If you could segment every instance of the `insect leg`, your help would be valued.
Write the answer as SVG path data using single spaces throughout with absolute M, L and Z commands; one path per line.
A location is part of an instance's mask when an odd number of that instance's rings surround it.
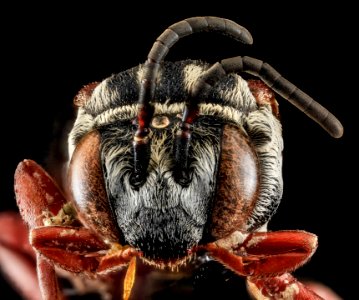
M 233 245 L 229 248 L 222 247 L 220 240 L 216 242 L 205 245 L 204 247 L 211 256 L 239 274 L 245 276 L 270 276 L 292 271 L 304 264 L 312 255 L 315 251 L 317 247 L 317 236 L 303 231 L 291 231 L 261 232 L 251 233 L 242 244 Z
M 98 273 L 105 274 L 108 272 L 114 272 L 122 269 L 124 265 L 128 264 L 132 257 L 141 255 L 134 248 L 127 246 L 123 246 L 114 243 L 110 245 L 106 244 L 101 240 L 94 233 L 88 229 L 83 227 L 57 226 L 48 226 L 46 227 L 39 227 L 32 230 L 30 239 L 31 243 L 35 249 L 46 257 L 55 262 L 62 268 L 68 271 L 76 273 Z
M 35 162 L 31 160 L 26 160 L 20 162 L 15 172 L 15 193 L 18 206 L 22 217 L 25 221 L 30 229 L 40 226 L 43 226 L 44 213 L 48 212 L 55 216 L 66 202 L 65 198 L 59 188 L 47 172 Z
M 317 247 L 317 237 L 313 234 L 302 231 L 291 231 L 263 232 L 255 232 L 248 235 L 243 242 L 229 244 L 228 241 L 219 240 L 204 246 L 204 247 L 212 257 L 224 265 L 238 274 L 247 277 L 249 289 L 254 296 L 258 298 L 268 295 L 274 299 L 280 299 L 280 295 L 284 299 L 322 299 L 313 292 L 309 290 L 302 284 L 296 281 L 291 275 L 287 273 L 293 271 L 305 263 L 313 254 Z M 287 293 L 285 298 L 283 293 Z
M 247 288 L 250 294 L 256 299 L 262 299 L 265 297 L 269 299 L 282 299 L 305 300 L 316 300 L 323 299 L 303 284 L 297 280 L 289 273 L 285 273 L 278 276 L 262 278 L 261 279 L 253 278 L 247 278 Z
M 43 221 L 44 213 L 47 212 L 56 215 L 66 202 L 66 201 L 59 188 L 48 174 L 37 164 L 33 161 L 29 160 L 25 160 L 18 165 L 15 174 L 15 192 L 20 214 L 27 224 L 30 230 L 43 225 Z M 43 259 L 41 255 L 37 255 L 37 271 L 38 279 L 40 288 L 42 295 L 42 299 L 62 299 L 63 297 L 60 291 L 53 264 Z
M 5 213 L 0 213 L 0 264 L 2 272 L 5 276 L 13 285 L 23 298 L 29 300 L 36 300 L 41 299 L 41 295 L 36 272 L 35 254 L 28 241 L 28 231 L 20 216 L 16 213 L 7 212 Z

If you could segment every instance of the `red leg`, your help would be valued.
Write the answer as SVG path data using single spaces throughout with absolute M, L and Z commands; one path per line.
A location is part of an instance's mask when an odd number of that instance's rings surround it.
M 25 160 L 18 165 L 15 174 L 15 192 L 18 205 L 22 217 L 25 221 L 30 229 L 43 225 L 43 220 L 46 214 L 56 215 L 66 202 L 65 198 L 56 184 L 46 172 L 41 167 L 31 160 Z M 37 273 L 39 282 L 35 286 L 40 287 L 43 300 L 48 299 L 62 299 L 58 283 L 53 264 L 45 260 L 39 255 L 37 255 Z
M 29 232 L 27 227 L 24 223 L 21 217 L 18 213 L 12 212 L 4 212 L 0 214 L 0 244 L 10 249 L 13 249 L 35 259 L 35 253 L 29 242 L 28 235 L 29 237 L 28 231 Z
M 4 274 L 22 296 L 24 299 L 31 300 L 41 300 L 41 295 L 36 274 L 35 254 L 28 241 L 28 230 L 18 214 L 9 212 L 7 213 L 0 213 L 0 266 Z
M 56 216 L 57 214 L 66 202 L 65 198 L 56 184 L 44 169 L 33 161 L 29 160 L 25 160 L 19 164 L 15 172 L 15 193 L 18 206 L 22 217 L 28 225 L 30 229 L 40 226 L 43 226 L 44 213 L 49 212 Z
M 316 300 L 323 299 L 288 273 L 283 274 L 278 276 L 259 279 L 253 278 L 247 278 L 247 287 L 251 295 L 256 299 L 263 299 L 263 296 L 269 299 L 282 299 L 305 300 Z
M 56 274 L 52 263 L 48 262 L 45 258 L 40 255 L 42 254 L 37 254 L 37 274 L 39 281 L 39 285 L 41 292 L 42 296 L 42 300 L 60 300 L 65 299 L 59 287 Z
M 276 293 L 291 292 L 295 299 L 322 299 L 309 290 L 287 273 L 296 269 L 307 261 L 315 251 L 317 247 L 317 236 L 303 231 L 279 231 L 277 232 L 258 232 L 250 234 L 239 242 L 235 242 L 235 239 L 207 244 L 203 248 L 207 250 L 210 255 L 217 260 L 240 275 L 248 277 L 250 290 L 255 295 L 257 290 L 263 296 Z M 269 299 L 281 299 L 278 297 Z M 264 277 L 267 279 L 258 279 Z
M 321 283 L 313 281 L 308 281 L 304 282 L 304 284 L 307 288 L 313 291 L 318 295 L 320 295 L 323 299 L 328 300 L 343 300 L 338 294 L 329 287 Z
M 135 257 L 141 255 L 138 251 L 131 247 L 127 246 L 121 246 L 118 244 L 107 245 L 87 228 L 80 227 L 60 226 L 49 226 L 45 227 L 40 227 L 32 229 L 30 239 L 31 243 L 36 250 L 44 256 L 64 269 L 72 273 L 77 273 L 86 274 L 90 276 L 106 276 L 110 273 L 120 271 L 125 265 L 130 264 L 125 277 L 123 299 L 129 299 L 132 288 L 134 284 L 135 272 Z M 48 293 L 51 295 L 57 294 L 55 285 L 50 276 L 50 282 L 46 282 L 47 277 L 40 281 L 47 288 L 42 294 Z M 37 269 L 41 271 L 44 267 Z M 49 289 L 51 289 L 51 293 L 49 293 Z
M 124 265 L 128 264 L 133 256 L 140 256 L 139 252 L 133 248 L 129 247 L 123 247 L 117 244 L 110 246 L 106 244 L 88 229 L 81 227 L 57 226 L 49 226 L 47 227 L 39 227 L 32 230 L 30 239 L 31 243 L 37 251 L 56 263 L 64 269 L 73 273 L 104 274 L 122 269 Z
M 99 264 L 100 257 L 104 255 L 99 253 L 99 251 L 108 249 L 108 246 L 98 239 L 92 232 L 85 228 L 81 227 L 57 226 L 48 226 L 46 227 L 39 227 L 32 230 L 31 233 L 30 242 L 36 250 L 47 258 L 56 263 L 62 268 L 73 273 L 86 272 L 90 274 L 95 272 Z
M 248 236 L 243 243 L 236 245 L 232 245 L 231 249 L 220 247 L 217 242 L 208 244 L 204 246 L 211 256 L 239 274 L 245 276 L 257 276 L 282 274 L 285 272 L 292 271 L 305 263 L 315 251 L 317 244 L 317 239 L 315 235 L 302 231 L 278 231 L 276 232 L 263 232 L 253 233 Z
M 86 273 L 92 276 L 96 274 L 105 275 L 111 272 L 120 270 L 125 265 L 129 263 L 132 257 L 141 255 L 136 250 L 130 247 L 122 247 L 118 245 L 107 245 L 87 228 L 82 227 L 78 221 L 71 221 L 72 215 L 64 212 L 68 205 L 59 188 L 49 175 L 38 165 L 30 160 L 24 160 L 18 167 L 15 173 L 15 193 L 22 217 L 30 228 L 30 240 L 32 245 L 38 253 L 37 271 L 42 294 L 44 299 L 61 299 L 61 296 L 53 263 L 72 273 Z

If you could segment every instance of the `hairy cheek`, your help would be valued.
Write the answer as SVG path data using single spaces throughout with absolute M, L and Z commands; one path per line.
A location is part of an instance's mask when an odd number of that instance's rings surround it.
M 245 230 L 248 219 L 254 207 L 256 202 L 259 184 L 259 164 L 257 156 L 247 137 L 237 128 L 231 125 L 225 125 L 223 131 L 222 142 L 217 181 L 217 191 L 213 206 L 211 228 L 211 235 L 217 239 L 222 238 L 237 230 Z

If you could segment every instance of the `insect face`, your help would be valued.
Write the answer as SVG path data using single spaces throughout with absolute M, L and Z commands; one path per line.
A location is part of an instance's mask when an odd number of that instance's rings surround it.
M 83 169 L 90 161 L 97 161 L 101 168 L 87 167 L 90 172 L 101 172 L 97 175 L 71 176 L 74 187 L 86 185 L 80 192 L 96 187 L 96 199 L 109 199 L 100 201 L 107 204 L 114 224 L 105 224 L 97 209 L 92 212 L 88 201 L 79 201 L 78 198 L 92 199 L 88 194 L 78 194 L 74 197 L 85 219 L 100 232 L 110 232 L 112 227 L 118 228 L 119 234 L 111 233 L 112 237 L 120 236 L 121 242 L 129 244 L 141 250 L 145 258 L 152 260 L 176 262 L 187 256 L 190 249 L 204 240 L 222 238 L 236 230 L 244 230 L 262 225 L 275 210 L 268 211 L 264 214 L 252 213 L 257 206 L 275 207 L 280 195 L 281 188 L 280 183 L 270 198 L 260 198 L 260 158 L 246 128 L 258 135 L 252 139 L 260 144 L 260 139 L 265 139 L 265 130 L 273 130 L 280 142 L 275 145 L 277 170 L 275 180 L 279 175 L 281 147 L 280 128 L 278 121 L 270 111 L 266 112 L 275 126 L 267 125 L 260 129 L 260 125 L 253 124 L 253 114 L 258 114 L 257 103 L 245 81 L 237 75 L 223 78 L 212 92 L 213 96 L 200 106 L 198 118 L 191 125 L 191 140 L 188 150 L 188 181 L 184 184 L 177 179 L 177 173 L 183 162 L 175 159 L 176 143 L 181 127 L 181 120 L 186 101 L 190 97 L 188 89 L 202 73 L 208 69 L 210 65 L 186 60 L 185 62 L 164 64 L 157 86 L 154 105 L 155 111 L 150 127 L 151 146 L 148 152 L 149 162 L 146 179 L 140 186 L 134 186 L 131 181 L 133 177 L 133 151 L 132 142 L 136 129 L 137 103 L 132 100 L 138 97 L 137 93 L 141 68 L 135 68 L 111 77 L 96 87 L 92 95 L 80 109 L 78 118 L 70 139 L 70 144 L 77 147 L 71 170 Z M 97 147 L 93 157 L 89 157 L 76 164 L 78 157 L 84 157 L 83 152 Z M 89 132 L 93 135 L 95 129 L 98 141 L 80 142 Z M 99 189 L 99 184 L 88 183 L 90 178 L 104 178 L 100 181 L 104 188 Z M 222 85 L 226 85 L 227 95 L 222 95 Z M 98 195 L 100 189 L 104 195 Z
M 283 187 L 281 170 L 283 143 L 277 103 L 273 91 L 289 101 L 319 124 L 334 137 L 341 137 L 343 130 L 340 122 L 327 110 L 284 78 L 268 64 L 253 58 L 240 56 L 223 60 L 214 64 L 189 60 L 174 62 L 162 62 L 168 51 L 181 37 L 200 31 L 216 31 L 248 44 L 253 42 L 247 29 L 229 20 L 213 17 L 195 17 L 173 24 L 158 37 L 144 64 L 112 76 L 101 82 L 88 85 L 75 98 L 78 114 L 69 138 L 70 157 L 68 187 L 73 206 L 67 202 L 50 176 L 35 162 L 27 160 L 20 163 L 15 175 L 15 190 L 21 214 L 31 230 L 30 241 L 37 253 L 38 277 L 47 279 L 42 281 L 44 299 L 61 299 L 54 270 L 54 264 L 72 273 L 81 273 L 92 278 L 100 275 L 107 279 L 128 264 L 123 291 L 123 298 L 128 300 L 135 280 L 136 256 L 160 268 L 165 267 L 175 268 L 188 260 L 192 254 L 202 252 L 247 279 L 249 292 L 256 298 L 291 298 L 320 299 L 316 295 L 294 279 L 289 273 L 305 263 L 316 250 L 317 236 L 303 231 L 266 232 L 266 225 L 278 207 L 282 194 Z M 246 80 L 240 75 L 243 71 L 262 80 Z M 113 297 L 118 287 L 112 281 Z

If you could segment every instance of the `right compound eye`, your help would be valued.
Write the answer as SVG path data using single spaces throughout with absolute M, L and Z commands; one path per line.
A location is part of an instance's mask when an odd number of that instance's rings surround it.
M 248 219 L 249 219 L 258 198 L 260 169 L 257 154 L 247 136 L 237 127 L 230 125 L 225 125 L 223 129 L 221 152 L 219 160 L 219 166 L 217 184 L 217 193 L 214 202 L 211 225 L 211 233 L 214 238 L 219 239 L 227 236 L 237 230 L 246 230 Z

